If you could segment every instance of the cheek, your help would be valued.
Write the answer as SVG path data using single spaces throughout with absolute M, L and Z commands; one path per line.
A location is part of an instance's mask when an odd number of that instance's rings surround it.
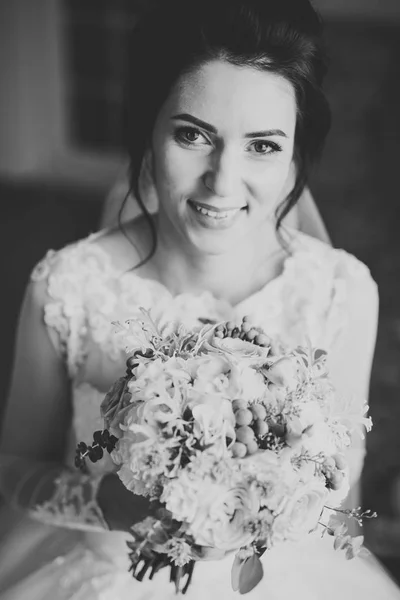
M 291 166 L 290 161 L 277 160 L 272 163 L 266 164 L 262 167 L 249 179 L 252 195 L 261 203 L 271 205 L 275 205 L 280 201 L 282 193 L 286 189 L 288 181 L 290 180 Z
M 155 175 L 156 185 L 162 188 L 166 193 L 186 196 L 192 192 L 197 186 L 204 168 L 203 159 L 198 152 L 185 151 L 175 146 L 168 146 L 160 150 L 155 157 Z

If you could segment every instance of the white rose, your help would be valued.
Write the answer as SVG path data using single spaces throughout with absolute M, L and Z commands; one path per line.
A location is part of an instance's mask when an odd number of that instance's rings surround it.
M 216 337 L 206 345 L 207 349 L 220 351 L 221 353 L 225 353 L 229 355 L 233 355 L 236 359 L 250 359 L 257 364 L 263 364 L 266 360 L 269 354 L 269 348 L 265 348 L 241 339 L 239 338 L 225 338 L 221 339 Z
M 198 506 L 194 520 L 190 524 L 189 532 L 193 535 L 195 541 L 198 545 L 211 547 L 226 551 L 235 550 L 250 543 L 254 537 L 247 528 L 248 520 L 256 516 L 260 507 L 258 499 L 255 493 L 245 485 L 238 485 L 228 488 L 210 481 L 208 486 L 205 481 L 204 492 L 202 488 L 202 502 Z
M 318 481 L 313 481 L 308 484 L 300 485 L 290 498 L 289 497 L 281 513 L 276 517 L 273 527 L 273 534 L 279 540 L 298 541 L 315 529 L 326 502 L 328 492 L 323 483 Z

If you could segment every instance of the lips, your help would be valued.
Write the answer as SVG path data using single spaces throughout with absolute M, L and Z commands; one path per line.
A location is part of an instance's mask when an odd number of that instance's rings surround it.
M 205 203 L 201 203 L 191 200 L 190 203 L 193 208 L 198 212 L 206 216 L 219 220 L 229 219 L 234 217 L 240 210 L 247 208 L 247 206 L 216 207 Z

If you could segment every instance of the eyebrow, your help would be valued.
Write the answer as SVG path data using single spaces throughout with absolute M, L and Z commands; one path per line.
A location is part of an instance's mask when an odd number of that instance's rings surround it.
M 172 116 L 172 120 L 181 120 L 189 122 L 201 128 L 210 133 L 214 134 L 218 133 L 216 128 L 212 125 L 194 116 L 187 113 L 183 113 Z M 246 139 L 253 138 L 265 137 L 278 136 L 287 138 L 287 136 L 282 130 L 278 129 L 268 129 L 266 130 L 246 133 L 244 136 Z

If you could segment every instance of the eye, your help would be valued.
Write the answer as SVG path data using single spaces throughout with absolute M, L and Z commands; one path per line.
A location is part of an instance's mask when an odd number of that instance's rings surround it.
M 282 151 L 282 147 L 275 142 L 264 140 L 255 140 L 250 146 L 251 150 L 260 155 L 274 154 L 274 153 Z
M 184 126 L 177 129 L 175 133 L 175 138 L 179 141 L 187 145 L 195 146 L 204 145 L 209 143 L 207 139 L 201 131 L 193 127 Z

